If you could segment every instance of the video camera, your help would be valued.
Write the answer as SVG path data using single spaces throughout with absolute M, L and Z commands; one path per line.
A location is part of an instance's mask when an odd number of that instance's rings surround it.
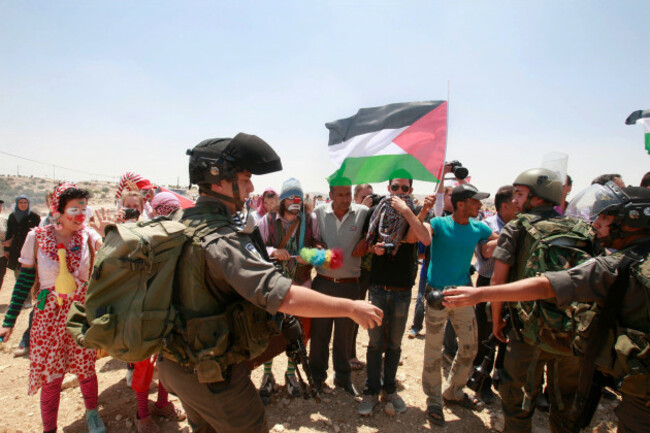
M 467 168 L 463 167 L 462 163 L 457 160 L 455 160 L 447 163 L 451 165 L 451 168 L 452 172 L 457 179 L 461 180 L 466 178 L 467 177 L 469 173 Z

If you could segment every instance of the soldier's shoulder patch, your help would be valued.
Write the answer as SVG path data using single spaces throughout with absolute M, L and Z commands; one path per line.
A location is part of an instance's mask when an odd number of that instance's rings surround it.
M 254 256 L 260 259 L 263 259 L 261 255 L 252 242 L 249 242 L 245 244 L 245 249 L 248 251 Z

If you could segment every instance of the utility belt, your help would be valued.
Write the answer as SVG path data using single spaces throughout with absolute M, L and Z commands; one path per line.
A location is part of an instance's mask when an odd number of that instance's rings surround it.
M 211 316 L 193 318 L 186 321 L 179 320 L 163 346 L 163 356 L 173 362 L 197 375 L 198 381 L 202 383 L 220 382 L 227 380 L 229 368 L 233 365 L 256 358 L 264 352 L 272 337 L 279 334 L 280 328 L 267 312 L 246 301 L 242 300 L 229 305 L 224 312 Z

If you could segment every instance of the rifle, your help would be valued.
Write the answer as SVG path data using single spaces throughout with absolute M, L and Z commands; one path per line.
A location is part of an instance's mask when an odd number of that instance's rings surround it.
M 313 398 L 318 403 L 322 402 L 316 389 L 311 371 L 304 341 L 304 336 L 302 326 L 299 321 L 293 315 L 284 315 L 282 323 L 282 333 L 287 342 L 286 354 L 293 362 L 297 366 L 301 364 L 309 385 L 306 385 L 301 374 L 300 369 L 296 368 L 296 374 L 299 380 L 302 392 L 305 399 Z

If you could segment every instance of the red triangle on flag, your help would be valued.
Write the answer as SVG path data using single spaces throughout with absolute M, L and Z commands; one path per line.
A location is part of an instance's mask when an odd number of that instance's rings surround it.
M 397 137 L 392 141 L 409 154 L 413 156 L 431 173 L 439 179 L 444 163 L 446 149 L 447 127 L 447 102 L 444 102 L 419 119 L 405 130 Z

